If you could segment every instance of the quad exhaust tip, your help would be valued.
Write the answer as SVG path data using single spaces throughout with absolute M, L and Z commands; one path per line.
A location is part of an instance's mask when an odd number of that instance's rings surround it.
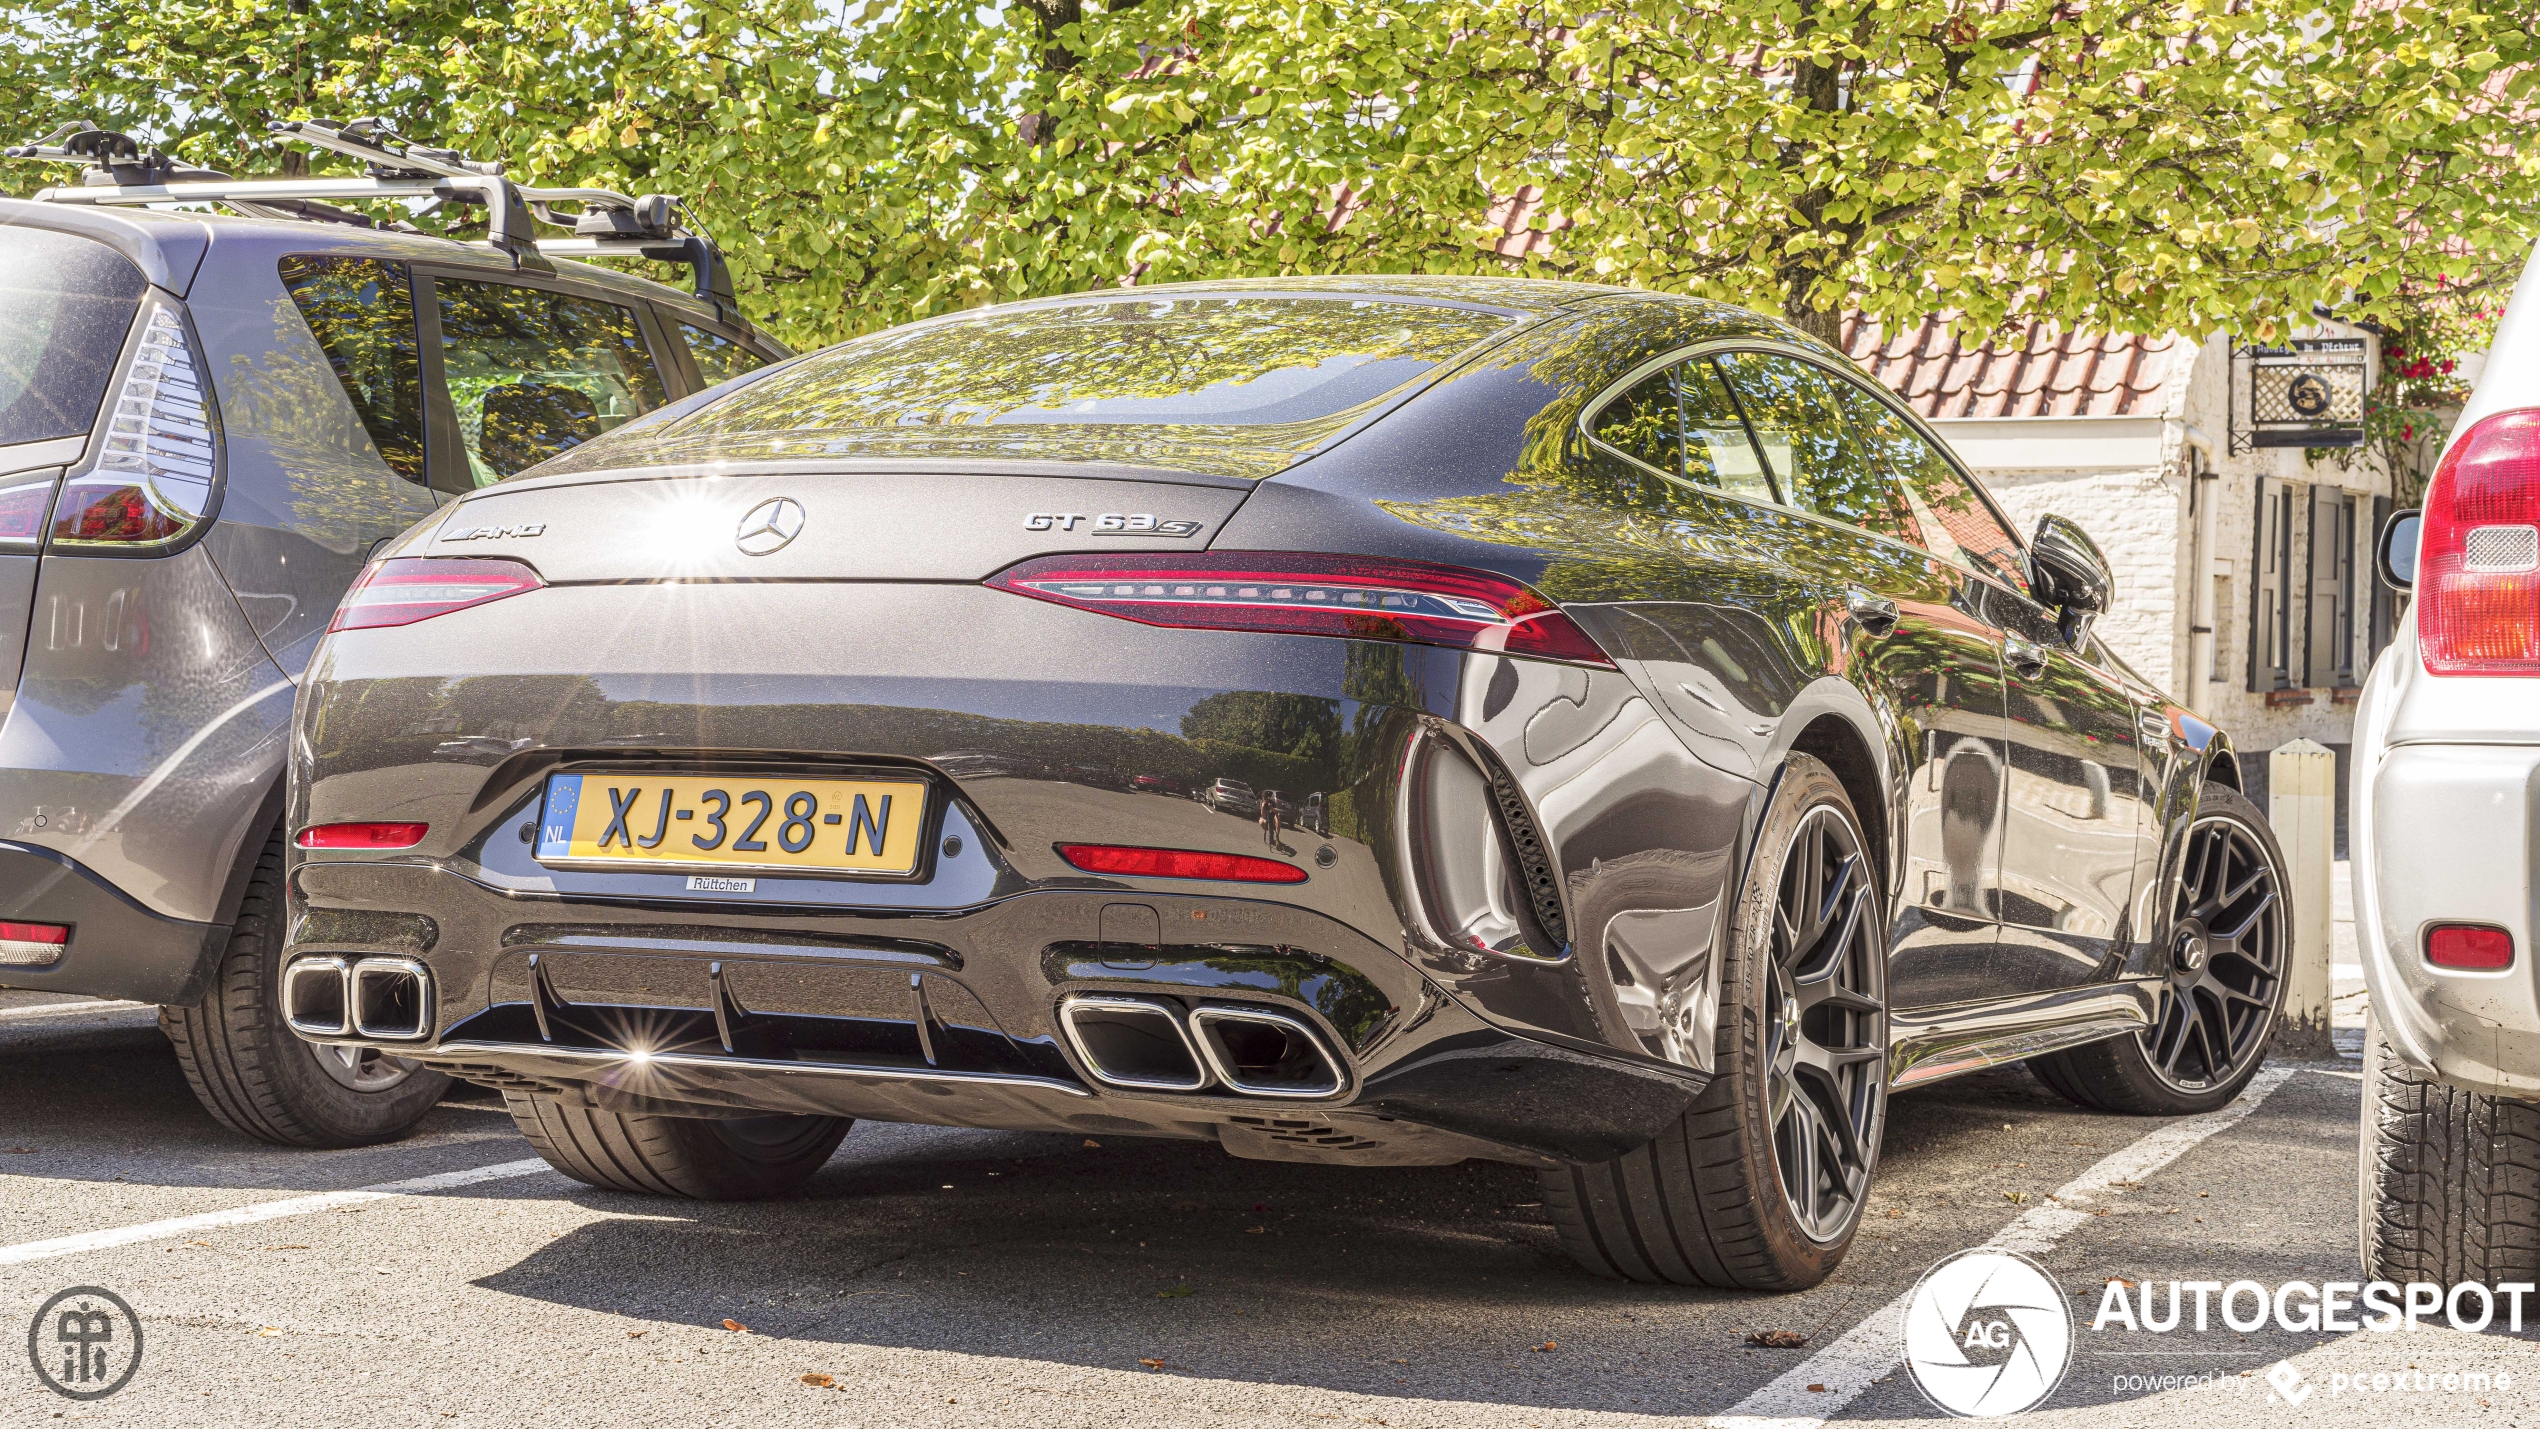
M 283 975 L 282 1002 L 286 1022 L 296 1033 L 320 1037 L 357 1036 L 373 1040 L 412 1041 L 428 1038 L 433 1026 L 432 986 L 429 971 L 415 959 L 403 957 L 367 957 L 354 961 L 332 955 L 297 958 Z
M 1111 1086 L 1148 1091 L 1202 1091 L 1214 1082 L 1239 1095 L 1278 1098 L 1322 1098 L 1337 1094 L 1346 1086 L 1346 1075 L 1320 1035 L 1299 1018 L 1272 1009 L 1208 1004 L 1186 1015 L 1178 1004 L 1129 996 L 1090 994 L 1069 997 L 1060 1006 L 1060 1021 L 1072 1045 L 1097 1079 Z

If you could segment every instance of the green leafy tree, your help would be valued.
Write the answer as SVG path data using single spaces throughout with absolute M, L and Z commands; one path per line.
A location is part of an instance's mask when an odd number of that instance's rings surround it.
M 388 113 L 416 138 L 503 156 L 536 180 L 682 192 L 725 242 L 752 312 L 793 342 L 817 342 L 975 303 L 1114 284 L 1242 274 L 1507 270 L 1636 284 L 1756 304 L 1823 336 L 1854 309 L 1896 322 L 1951 310 L 1976 331 L 2029 315 L 2100 329 L 2281 332 L 2323 301 L 2370 312 L 2437 284 L 2467 292 L 2504 280 L 2532 237 L 2540 169 L 2522 130 L 2540 54 L 2530 0 L 2380 0 L 2323 8 L 2313 0 L 1387 0 L 1037 0 L 991 9 L 960 0 L 889 0 L 833 13 L 805 0 L 523 0 L 472 6 L 320 0 L 71 0 L 10 13 L 0 91 L 18 116 L 81 114 L 188 139 L 187 158 L 230 162 L 270 117 Z

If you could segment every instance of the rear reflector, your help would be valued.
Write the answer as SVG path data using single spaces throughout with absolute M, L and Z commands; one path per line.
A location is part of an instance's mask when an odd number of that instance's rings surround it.
M 328 629 L 335 631 L 406 625 L 544 587 L 540 575 L 525 563 L 501 558 L 390 558 L 369 566 L 342 600 Z
M 2439 925 L 2428 930 L 2426 937 L 2426 955 L 2428 963 L 2441 967 L 2472 970 L 2497 970 L 2509 967 L 2513 961 L 2513 941 L 2510 933 L 2500 928 L 2471 925 Z
M 8 921 L 0 921 L 0 966 L 48 966 L 60 960 L 71 932 L 68 926 Z
M 1421 562 L 1319 554 L 1237 551 L 1208 553 L 1056 556 L 1029 560 L 989 579 L 991 587 L 1142 623 L 1171 627 L 1294 633 L 1493 651 L 1612 668 L 1613 662 L 1578 625 L 1541 595 L 1522 583 L 1493 573 Z
M 1264 858 L 1197 851 L 1128 847 L 1063 844 L 1057 850 L 1071 865 L 1088 872 L 1128 876 L 1275 883 L 1299 883 L 1308 879 L 1303 868 Z
M 302 829 L 296 837 L 297 846 L 306 849 L 353 849 L 376 850 L 411 848 L 421 842 L 429 827 L 428 823 L 341 823 L 313 826 Z
M 2485 419 L 2455 441 L 2439 465 L 2424 502 L 2414 613 L 2423 663 L 2433 675 L 2540 676 L 2540 408 L 2503 412 Z

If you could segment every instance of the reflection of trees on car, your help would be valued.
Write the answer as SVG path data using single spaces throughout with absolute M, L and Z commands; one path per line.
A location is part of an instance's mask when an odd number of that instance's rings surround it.
M 1250 691 L 1229 691 L 1205 697 L 1179 720 L 1182 736 L 1195 742 L 1215 741 L 1312 760 L 1326 760 L 1335 752 L 1339 738 L 1339 704 L 1335 700 L 1291 694 Z

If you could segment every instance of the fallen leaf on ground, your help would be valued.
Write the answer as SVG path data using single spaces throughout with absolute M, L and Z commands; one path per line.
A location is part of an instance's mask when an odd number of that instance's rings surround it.
M 1890 1207 L 1885 1212 L 1885 1217 L 1890 1219 L 1905 1218 L 1908 1213 L 1901 1207 Z
M 823 1388 L 831 1388 L 836 1383 L 831 1375 L 816 1373 L 807 1373 L 799 1377 L 799 1382 L 808 1386 Z
M 1827 1385 L 1820 1383 L 1813 1383 L 1806 1386 L 1807 1392 L 1827 1392 Z
M 1250 1234 L 1265 1234 L 1268 1227 L 1261 1225 L 1257 1225 L 1247 1228 L 1245 1233 Z
M 1557 1349 L 1557 1341 L 1548 1340 L 1535 1348 L 1535 1352 L 1550 1352 Z
M 274 1326 L 263 1326 L 255 1332 L 258 1337 L 279 1337 L 284 1333 L 281 1328 Z
M 1805 1345 L 1809 1337 L 1803 1333 L 1786 1329 L 1750 1332 L 1746 1337 L 1747 1343 L 1760 1347 L 1775 1348 L 1799 1348 Z
M 187 1244 L 204 1248 L 212 1248 L 210 1242 L 199 1240 L 188 1241 Z
M 737 1333 L 750 1333 L 749 1327 L 735 1320 L 728 1318 L 722 1321 L 723 1326 L 727 1331 Z
M 2014 1204 L 2025 1204 L 2028 1199 L 2028 1193 L 2019 1191 L 2005 1191 L 2003 1194 L 2006 1200 Z
M 1160 1369 L 1165 1367 L 1166 1362 L 1159 1358 L 1140 1358 L 1139 1363 L 1143 1366 L 1155 1369 Z
M 639 1330 L 627 1332 L 627 1337 L 630 1339 L 640 1338 L 648 1334 L 650 1330 Z
M 1082 1145 L 1087 1148 L 1092 1148 L 1099 1149 L 1102 1144 L 1092 1138 L 1088 1138 L 1083 1141 Z
M 30 1146 L 13 1146 L 6 1149 L 8 1154 L 35 1154 L 38 1148 Z
M 2107 1283 L 2121 1286 L 2129 1289 L 2137 1288 L 2136 1282 L 2120 1277 L 2108 1277 Z
M 1193 1289 L 1186 1285 L 1178 1285 L 1170 1289 L 1158 1292 L 1156 1298 L 1181 1298 L 1190 1296 L 1195 1293 Z

